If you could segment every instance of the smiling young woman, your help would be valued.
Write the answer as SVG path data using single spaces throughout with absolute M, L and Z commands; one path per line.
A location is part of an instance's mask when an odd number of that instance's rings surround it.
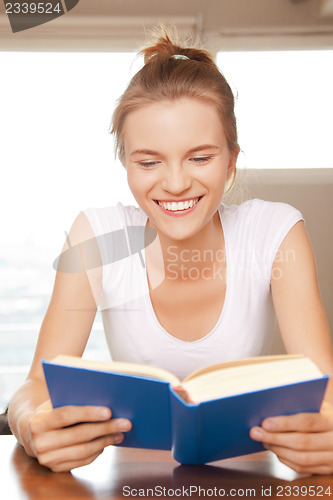
M 228 206 L 221 201 L 227 186 L 234 176 L 239 149 L 232 91 L 209 53 L 200 49 L 183 47 L 172 42 L 167 34 L 162 34 L 156 43 L 144 50 L 145 65 L 133 78 L 114 110 L 111 130 L 115 137 L 116 149 L 127 172 L 129 186 L 139 207 L 118 206 L 84 210 L 75 221 L 68 239 L 72 246 L 78 245 L 81 273 L 58 271 L 51 302 L 41 329 L 34 360 L 26 383 L 15 395 L 10 406 L 10 423 L 13 431 L 28 452 L 54 471 L 68 470 L 92 462 L 108 445 L 121 442 L 132 423 L 123 419 L 113 419 L 109 408 L 85 407 L 51 408 L 40 364 L 42 358 L 49 359 L 60 353 L 82 356 L 96 311 L 100 306 L 106 336 L 113 359 L 153 365 L 172 371 L 181 379 L 194 370 L 216 362 L 266 354 L 270 351 L 276 314 L 287 352 L 307 354 L 326 373 L 332 373 L 333 359 L 329 329 L 319 294 L 313 255 L 300 212 L 289 205 L 252 199 L 240 205 Z M 333 472 L 333 426 L 332 387 L 327 392 L 325 409 L 318 414 L 279 417 L 262 422 L 262 427 L 251 429 L 251 438 L 264 442 L 285 463 L 297 470 L 322 473 Z M 156 237 L 147 243 L 148 231 L 153 231 Z M 81 242 L 96 241 L 87 248 Z M 292 249 L 293 260 L 286 258 Z

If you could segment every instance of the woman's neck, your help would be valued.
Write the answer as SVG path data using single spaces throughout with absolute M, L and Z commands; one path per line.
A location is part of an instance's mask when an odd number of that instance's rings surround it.
M 199 232 L 192 237 L 184 240 L 176 240 L 158 232 L 160 248 L 162 251 L 165 275 L 167 278 L 169 274 L 184 279 L 189 273 L 196 274 L 203 269 L 213 268 L 218 263 L 225 262 L 224 247 L 224 237 L 219 214 L 217 211 L 206 226 Z M 151 264 L 156 260 L 152 257 Z

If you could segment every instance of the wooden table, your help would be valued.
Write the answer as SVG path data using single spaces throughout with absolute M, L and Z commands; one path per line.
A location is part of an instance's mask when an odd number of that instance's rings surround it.
M 169 452 L 110 447 L 91 465 L 76 469 L 69 473 L 53 473 L 38 464 L 36 460 L 27 456 L 22 447 L 17 444 L 14 436 L 0 436 L 0 498 L 4 500 L 42 500 L 55 499 L 70 500 L 93 499 L 156 498 L 220 498 L 224 497 L 241 498 L 313 498 L 323 500 L 333 498 L 333 476 L 307 476 L 297 474 L 279 462 L 273 454 L 267 452 L 216 462 L 203 466 L 181 466 L 173 460 Z

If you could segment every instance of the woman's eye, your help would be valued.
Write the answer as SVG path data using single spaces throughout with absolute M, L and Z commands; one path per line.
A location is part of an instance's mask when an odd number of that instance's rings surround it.
M 195 157 L 191 158 L 191 161 L 195 162 L 193 163 L 197 163 L 201 164 L 202 163 L 206 163 L 210 161 L 213 157 L 211 156 L 202 156 L 200 157 Z
M 154 161 L 138 161 L 137 164 L 142 167 L 147 168 L 152 168 L 158 164 L 158 162 Z

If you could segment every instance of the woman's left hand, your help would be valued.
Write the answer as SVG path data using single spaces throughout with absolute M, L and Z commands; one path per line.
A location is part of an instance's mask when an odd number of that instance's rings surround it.
M 262 422 L 261 427 L 253 427 L 250 431 L 250 436 L 253 440 L 262 442 L 266 449 L 273 451 L 276 454 L 280 461 L 296 471 L 301 473 L 322 474 L 333 474 L 333 405 L 324 401 L 320 413 L 303 413 L 287 416 L 271 417 L 266 419 Z

